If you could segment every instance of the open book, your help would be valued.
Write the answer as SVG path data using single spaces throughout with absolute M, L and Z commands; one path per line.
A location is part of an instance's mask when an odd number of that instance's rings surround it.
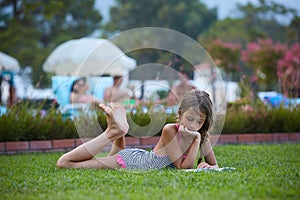
M 224 168 L 210 169 L 203 168 L 189 169 L 184 169 L 181 171 L 190 172 L 195 172 L 210 171 L 216 171 L 220 172 L 223 171 L 227 171 L 236 170 L 236 168 L 230 167 L 222 167 Z

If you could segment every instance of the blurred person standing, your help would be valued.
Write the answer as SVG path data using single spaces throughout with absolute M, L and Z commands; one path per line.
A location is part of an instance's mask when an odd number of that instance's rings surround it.
M 113 78 L 113 86 L 106 88 L 104 92 L 104 101 L 107 102 L 119 103 L 123 104 L 123 103 L 128 101 L 133 98 L 129 93 L 129 91 L 124 88 L 122 88 L 120 87 L 122 83 L 123 79 L 123 75 L 115 75 Z
M 190 84 L 189 79 L 189 77 L 187 73 L 183 71 L 184 72 L 178 72 L 179 79 L 180 83 L 178 85 L 174 85 L 171 89 L 169 93 L 166 102 L 168 104 L 166 105 L 171 107 L 177 105 L 180 101 L 186 92 L 187 92 L 193 89 L 196 89 L 196 87 Z

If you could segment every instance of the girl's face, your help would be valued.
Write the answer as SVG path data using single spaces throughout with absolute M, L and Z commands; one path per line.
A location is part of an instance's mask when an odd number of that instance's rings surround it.
M 206 115 L 202 113 L 193 107 L 191 107 L 179 116 L 180 118 L 180 125 L 184 125 L 186 127 L 190 130 L 192 131 L 196 131 L 200 130 L 205 121 L 206 117 Z

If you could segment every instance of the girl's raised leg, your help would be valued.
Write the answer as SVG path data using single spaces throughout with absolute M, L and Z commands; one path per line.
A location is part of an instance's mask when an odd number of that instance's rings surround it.
M 108 126 L 106 130 L 102 134 L 91 140 L 83 144 L 69 152 L 60 157 L 57 162 L 57 166 L 63 168 L 114 168 L 118 166 L 116 162 L 115 156 L 111 156 L 106 158 L 93 159 L 96 154 L 100 152 L 103 148 L 111 143 L 119 138 L 123 138 L 127 132 L 129 127 L 126 118 L 126 112 L 124 108 L 119 104 L 111 104 L 111 106 L 107 106 L 103 104 L 99 104 L 100 108 L 106 113 L 106 118 Z
M 125 136 L 121 137 L 115 140 L 114 141 L 112 145 L 111 149 L 108 155 L 109 156 L 110 156 L 114 155 L 120 151 L 120 150 L 125 149 Z

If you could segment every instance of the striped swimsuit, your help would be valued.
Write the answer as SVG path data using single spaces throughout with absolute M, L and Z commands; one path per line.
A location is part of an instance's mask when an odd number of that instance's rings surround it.
M 165 168 L 175 168 L 175 167 L 168 155 L 163 156 L 159 156 L 155 154 L 153 150 L 151 151 L 150 152 L 142 149 L 124 149 L 119 152 L 117 156 L 117 163 L 121 165 L 122 168 L 130 169 L 151 170 L 157 170 Z
M 155 154 L 155 149 L 151 151 L 150 152 L 142 149 L 137 149 L 135 148 L 131 149 L 124 149 L 117 153 L 117 163 L 121 165 L 121 168 L 131 169 L 150 170 L 157 170 L 167 168 L 171 168 L 175 169 L 175 166 L 171 160 L 168 155 L 160 156 Z M 178 125 L 176 125 L 176 126 L 178 130 Z

